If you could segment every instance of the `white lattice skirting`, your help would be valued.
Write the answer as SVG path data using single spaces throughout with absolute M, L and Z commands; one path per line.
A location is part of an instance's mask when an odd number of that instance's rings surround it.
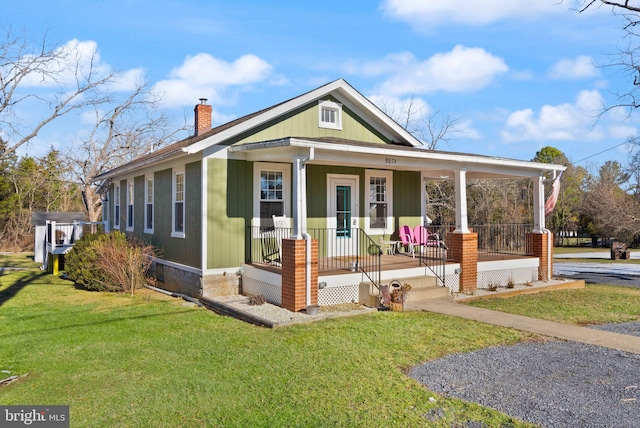
M 491 286 L 506 287 L 511 280 L 515 284 L 523 284 L 537 280 L 538 276 L 538 267 L 527 267 L 525 268 L 506 269 L 500 270 L 494 270 L 478 272 L 478 276 L 477 287 L 480 289 L 486 289 Z
M 453 274 L 449 275 L 445 275 L 445 286 L 451 291 L 449 292 L 455 293 L 459 292 L 460 276 L 459 274 Z
M 347 303 L 358 302 L 359 296 L 359 284 L 351 285 L 329 287 L 318 290 L 318 303 L 320 306 L 333 305 Z
M 358 302 L 359 296 L 359 284 L 352 285 L 329 287 L 318 290 L 318 305 L 323 306 L 347 303 Z M 242 284 L 243 292 L 248 294 L 261 295 L 270 303 L 280 306 L 282 304 L 281 297 L 282 292 L 280 286 L 261 281 L 254 278 L 245 277 Z
M 281 297 L 282 293 L 280 286 L 261 281 L 254 278 L 244 277 L 242 284 L 243 293 L 247 294 L 262 295 L 267 302 L 280 306 L 282 303 Z

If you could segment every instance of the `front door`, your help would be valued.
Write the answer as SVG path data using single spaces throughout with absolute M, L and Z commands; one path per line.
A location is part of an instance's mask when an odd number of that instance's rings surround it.
M 327 224 L 329 231 L 328 254 L 333 257 L 346 256 L 357 254 L 357 236 L 356 231 L 359 227 L 358 203 L 359 197 L 359 177 L 351 175 L 328 175 L 328 201 Z

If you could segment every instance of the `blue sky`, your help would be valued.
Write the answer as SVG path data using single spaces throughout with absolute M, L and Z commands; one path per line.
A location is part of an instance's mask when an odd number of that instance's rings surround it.
M 0 5 L 0 24 L 38 40 L 46 31 L 48 40 L 59 45 L 75 43 L 87 50 L 97 49 L 101 68 L 122 71 L 130 80 L 143 75 L 165 98 L 165 107 L 177 124 L 190 114 L 199 97 L 209 98 L 216 125 L 296 96 L 337 78 L 343 78 L 365 95 L 399 113 L 403 100 L 412 98 L 424 113 L 439 111 L 459 118 L 456 130 L 438 149 L 529 160 L 547 144 L 563 151 L 571 161 L 590 168 L 610 159 L 626 162 L 625 146 L 611 149 L 637 133 L 637 115 L 614 109 L 596 119 L 603 107 L 615 103 L 615 93 L 630 87 L 629 77 L 607 66 L 624 43 L 620 19 L 604 6 L 579 14 L 574 0 L 537 0 L 529 3 L 510 0 L 412 0 L 296 2 L 292 1 L 140 0 L 28 0 Z M 62 146 L 77 135 L 81 122 L 61 121 L 48 126 L 28 149 L 30 153 Z

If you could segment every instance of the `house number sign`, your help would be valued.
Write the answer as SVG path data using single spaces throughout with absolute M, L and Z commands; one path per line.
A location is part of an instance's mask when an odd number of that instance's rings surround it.
M 385 157 L 385 163 L 388 164 L 396 164 L 397 162 L 396 158 L 391 158 L 387 157 L 386 159 Z

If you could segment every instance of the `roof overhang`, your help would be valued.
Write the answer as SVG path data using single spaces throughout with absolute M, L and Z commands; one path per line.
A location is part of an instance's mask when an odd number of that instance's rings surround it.
M 437 151 L 385 144 L 352 143 L 295 138 L 286 138 L 277 140 L 229 146 L 229 151 L 242 156 L 249 161 L 291 162 L 293 156 L 306 156 L 313 148 L 313 158 L 309 164 L 353 166 L 376 169 L 419 171 L 427 178 L 438 180 L 453 179 L 455 172 L 464 170 L 468 179 L 495 178 L 536 177 L 546 172 L 554 173 L 567 169 L 561 165 L 517 160 L 505 158 Z
M 214 144 L 218 144 L 295 110 L 302 106 L 329 95 L 333 96 L 359 116 L 369 118 L 373 126 L 387 138 L 391 141 L 404 142 L 414 147 L 421 147 L 422 143 L 383 112 L 370 101 L 341 78 L 328 84 L 266 110 L 262 113 L 254 116 L 234 126 L 217 133 L 203 140 L 187 146 L 183 150 L 190 154 L 199 152 Z

